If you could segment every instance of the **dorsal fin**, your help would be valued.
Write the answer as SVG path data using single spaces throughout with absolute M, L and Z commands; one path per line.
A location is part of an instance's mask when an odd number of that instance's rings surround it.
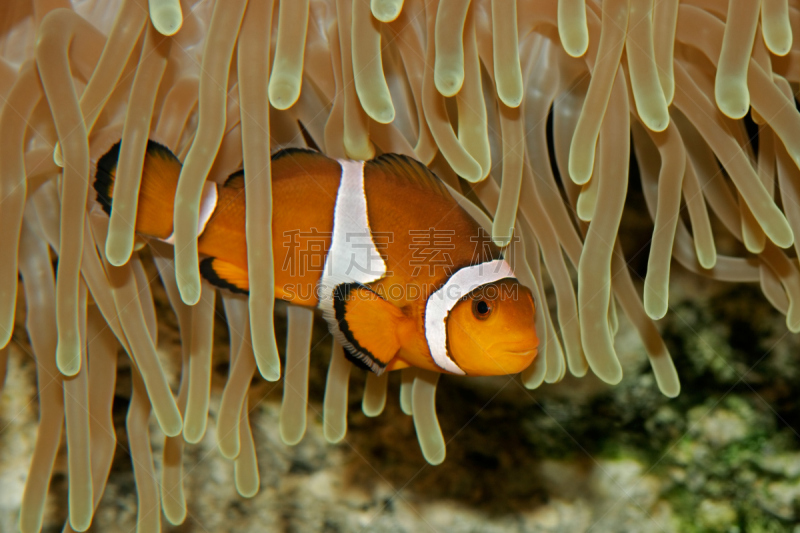
M 285 156 L 303 154 L 303 153 L 324 156 L 319 152 L 315 150 L 307 148 L 291 147 L 287 147 L 279 150 L 272 154 L 271 159 L 273 162 Z
M 223 187 L 239 189 L 244 189 L 244 169 L 233 172 L 226 180 Z
M 308 146 L 310 148 L 317 151 L 321 151 L 318 145 L 309 132 L 301 120 L 297 120 L 297 123 L 305 142 Z
M 286 159 L 292 159 L 302 164 L 310 162 L 311 163 L 324 161 L 328 162 L 332 160 L 320 152 L 309 148 L 289 147 L 274 152 L 271 156 L 271 162 L 274 170 L 287 163 Z M 230 175 L 225 182 L 224 187 L 244 189 L 244 170 L 241 169 Z M 274 163 L 280 161 L 277 166 Z
M 365 170 L 372 169 L 379 171 L 387 175 L 403 178 L 413 185 L 452 200 L 452 197 L 443 182 L 427 167 L 422 163 L 410 157 L 404 155 L 393 153 L 387 153 L 379 156 L 367 162 Z
M 180 165 L 181 163 L 177 156 L 167 147 L 153 140 L 148 139 L 146 151 L 148 155 L 157 156 L 172 163 L 176 163 Z
M 285 148 L 273 154 L 271 160 L 272 175 L 274 179 L 284 177 L 296 176 L 298 173 L 312 175 L 340 175 L 341 169 L 339 162 L 317 151 L 305 148 Z

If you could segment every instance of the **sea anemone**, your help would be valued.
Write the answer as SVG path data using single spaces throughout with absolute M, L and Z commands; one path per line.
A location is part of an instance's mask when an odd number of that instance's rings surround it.
M 282 369 L 275 336 L 271 220 L 270 153 L 281 147 L 314 145 L 330 156 L 366 159 L 387 151 L 409 155 L 430 166 L 489 230 L 496 244 L 507 246 L 519 278 L 542 303 L 553 293 L 557 306 L 536 306 L 540 356 L 521 378 L 530 389 L 591 370 L 607 383 L 619 383 L 623 373 L 612 342 L 619 323 L 615 301 L 640 334 L 660 391 L 669 397 L 679 394 L 678 374 L 654 323 L 667 313 L 671 258 L 694 273 L 729 282 L 757 282 L 793 332 L 800 331 L 800 276 L 796 235 L 800 232 L 800 119 L 793 96 L 800 79 L 800 46 L 792 38 L 800 12 L 786 0 L 555 0 L 514 2 L 502 0 L 287 0 L 283 2 L 234 0 L 120 0 L 116 1 L 10 0 L 0 6 L 0 340 L 0 366 L 4 369 L 11 341 L 34 355 L 38 378 L 40 426 L 22 501 L 20 530 L 39 532 L 53 466 L 65 426 L 69 477 L 69 530 L 87 530 L 105 486 L 115 445 L 111 408 L 120 346 L 132 361 L 133 383 L 127 426 L 139 498 L 139 528 L 156 530 L 161 510 L 172 524 L 186 518 L 181 465 L 184 442 L 198 442 L 204 436 L 208 413 L 216 290 L 199 278 L 196 232 L 202 184 L 245 168 L 250 298 L 221 293 L 230 330 L 230 375 L 222 396 L 217 429 L 221 454 L 235 461 L 237 490 L 247 497 L 259 490 L 258 470 L 248 418 L 247 391 L 256 368 L 265 380 L 279 380 Z M 144 150 L 149 138 L 168 146 L 184 162 L 175 203 L 175 247 L 153 243 L 150 253 L 179 326 L 183 348 L 176 394 L 156 352 L 157 316 L 148 268 L 133 230 Z M 281 434 L 286 443 L 297 443 L 305 431 L 311 311 L 289 308 Z M 638 176 L 654 226 L 641 299 L 617 239 L 632 168 Z M 424 456 L 434 465 L 444 460 L 444 444 L 433 403 L 438 374 L 408 370 L 402 374 L 401 405 L 413 417 Z M 324 433 L 332 443 L 345 437 L 349 364 L 334 344 L 325 396 Z M 93 163 L 122 138 L 113 214 L 107 220 L 89 193 Z M 368 376 L 364 409 L 377 415 L 386 401 L 387 377 Z M 155 473 L 147 428 L 151 412 L 166 438 L 160 475 Z

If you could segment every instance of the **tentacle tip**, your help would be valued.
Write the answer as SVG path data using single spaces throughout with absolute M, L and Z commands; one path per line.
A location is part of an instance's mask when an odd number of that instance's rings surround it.
M 718 81 L 715 85 L 715 100 L 717 105 L 721 112 L 730 118 L 737 120 L 743 118 L 749 110 L 750 106 L 750 99 L 749 92 L 745 86 L 740 86 L 737 84 L 727 85 Z
M 680 383 L 678 382 L 674 384 L 669 386 L 663 386 L 659 384 L 659 388 L 663 395 L 669 398 L 675 398 L 680 395 L 681 389 Z
M 324 433 L 324 437 L 326 441 L 330 444 L 337 444 L 342 441 L 346 434 L 346 430 L 342 431 L 336 431 L 325 429 L 323 433 Z
M 762 240 L 760 241 L 756 240 L 752 240 L 745 238 L 745 247 L 747 251 L 755 255 L 757 255 L 763 252 L 766 243 Z
M 777 56 L 785 56 L 791 51 L 792 43 L 792 37 L 791 28 L 787 23 L 788 28 L 785 28 L 785 31 L 781 30 L 769 32 L 764 32 L 764 40 L 767 47 L 771 53 Z
M 389 105 L 375 110 L 371 113 L 369 113 L 370 117 L 377 122 L 383 124 L 388 124 L 394 121 L 395 117 L 395 109 L 390 103 Z
M 169 507 L 170 511 L 168 513 L 166 505 L 164 508 L 164 513 L 165 517 L 170 524 L 174 526 L 180 526 L 185 521 L 187 514 L 186 505 L 185 507 L 185 501 L 178 504 L 179 508 L 177 512 L 172 512 L 172 506 Z M 163 496 L 166 497 L 171 497 L 169 496 Z
M 184 441 L 189 444 L 196 444 L 200 442 L 205 434 L 205 426 L 198 428 L 194 428 L 194 426 L 190 426 L 185 429 L 184 434 Z
M 520 377 L 523 385 L 526 389 L 533 390 L 538 388 L 544 381 L 544 375 L 546 371 L 546 362 L 542 357 L 541 361 L 537 356 L 529 367 L 520 374 Z M 545 368 L 540 368 L 543 364 Z M 539 362 L 537 366 L 537 361 Z
M 551 375 L 549 374 L 545 376 L 544 382 L 548 384 L 554 384 L 558 383 L 563 379 L 564 375 L 559 371 L 559 373 Z
M 281 432 L 281 440 L 285 445 L 290 446 L 296 446 L 302 439 L 303 441 L 303 436 L 298 437 L 297 435 L 285 435 Z
M 648 296 L 649 293 L 646 290 L 644 298 L 644 306 L 646 314 L 653 320 L 660 320 L 666 315 L 668 308 L 668 302 L 660 295 L 656 295 Z
M 471 183 L 476 183 L 481 181 L 486 177 L 480 164 L 474 159 L 468 155 L 468 159 L 465 165 L 460 165 L 458 173 L 462 178 Z
M 78 374 L 81 368 L 81 360 L 79 351 L 71 350 L 66 350 L 59 347 L 57 350 L 56 360 L 59 371 L 66 377 L 72 377 Z
M 463 72 L 460 73 L 447 71 L 449 72 L 435 73 L 434 79 L 435 86 L 439 93 L 446 97 L 451 97 L 456 95 L 460 90 L 463 84 L 464 78 Z
M 594 210 L 585 206 L 584 202 L 579 202 L 577 208 L 576 213 L 579 219 L 583 222 L 587 223 L 591 222 L 594 212 Z
M 169 488 L 162 483 L 161 486 L 161 494 L 163 506 L 162 509 L 164 516 L 170 525 L 177 526 L 181 525 L 185 520 L 187 515 L 186 502 L 182 483 L 176 486 Z
M 268 96 L 271 105 L 279 110 L 285 110 L 293 106 L 298 100 L 300 93 L 300 88 L 296 83 L 291 83 L 281 79 L 276 81 L 271 78 L 268 88 Z
M 304 428 L 302 432 L 291 433 L 283 428 L 281 428 L 280 434 L 282 442 L 288 446 L 292 446 L 296 445 L 301 441 L 305 432 Z
M 233 461 L 239 456 L 240 452 L 240 447 L 238 443 L 233 444 L 223 444 L 220 438 L 220 443 L 218 447 L 221 454 L 224 458 Z
M 784 218 L 785 227 L 782 227 L 779 232 L 775 235 L 770 235 L 771 240 L 779 247 L 785 249 L 791 247 L 794 243 L 794 237 L 791 229 L 788 224 Z
M 666 108 L 664 106 L 663 113 L 659 113 L 654 116 L 650 116 L 646 118 L 642 117 L 645 124 L 649 129 L 655 132 L 661 132 L 667 129 L 669 125 L 669 115 Z
M 704 254 L 698 255 L 698 262 L 702 268 L 708 270 L 712 269 L 716 266 L 716 262 L 717 258 L 715 253 L 707 255 Z
M 72 529 L 76 532 L 80 533 L 88 530 L 91 525 L 92 520 L 93 516 L 92 512 L 86 513 L 84 512 L 80 514 L 84 516 L 75 516 L 78 514 L 70 512 L 69 520 L 69 524 Z
M 153 25 L 158 32 L 165 36 L 171 36 L 177 33 L 182 28 L 183 19 L 180 5 L 176 3 L 175 5 L 170 5 L 162 7 L 151 12 L 151 20 Z
M 562 46 L 568 55 L 574 58 L 580 58 L 587 52 L 589 43 L 588 27 L 584 26 L 580 31 L 568 32 L 562 39 Z
M 743 119 L 749 109 L 749 102 L 745 103 L 743 102 L 728 104 L 720 104 L 718 101 L 718 106 L 723 113 L 730 118 L 736 120 Z
M 512 238 L 511 234 L 509 233 L 502 235 L 492 235 L 492 239 L 495 244 L 496 245 L 501 248 L 505 248 L 511 242 Z
M 128 241 L 122 243 L 123 239 L 117 238 L 112 238 L 112 234 L 109 233 L 106 244 L 106 256 L 111 266 L 120 267 L 126 264 L 130 259 L 133 252 L 133 241 L 124 239 Z
M 393 2 L 377 0 L 373 0 L 371 4 L 371 10 L 374 17 L 381 22 L 388 23 L 394 21 L 399 16 L 401 11 L 400 6 Z
M 788 55 L 791 50 L 792 42 L 791 44 L 791 40 L 788 44 L 783 44 L 779 46 L 775 46 L 774 48 L 770 48 L 770 51 L 775 55 L 781 57 Z
M 260 479 L 255 479 L 253 485 L 254 486 L 242 486 L 237 483 L 236 487 L 238 494 L 244 498 L 251 498 L 258 494 L 260 486 Z
M 584 364 L 582 365 L 569 365 L 569 370 L 571 374 L 575 377 L 580 378 L 584 377 L 588 371 L 588 365 Z
M 115 267 L 122 267 L 129 262 L 132 252 L 132 248 L 126 253 L 122 250 L 120 248 L 114 240 L 108 239 L 106 251 L 106 258 L 111 265 Z
M 568 47 L 564 44 L 564 49 L 568 55 L 572 57 L 578 59 L 585 55 L 588 49 L 588 41 L 576 46 L 572 46 Z
M 622 368 L 617 361 L 615 365 L 611 365 L 607 368 L 593 368 L 594 373 L 604 382 L 610 385 L 616 385 L 621 382 L 623 375 Z
M 377 409 L 370 407 L 362 405 L 362 411 L 364 415 L 370 418 L 375 418 L 379 416 L 383 411 L 383 408 Z
M 559 349 L 554 360 L 552 365 L 547 365 L 544 381 L 549 384 L 559 383 L 566 375 L 567 365 L 564 359 L 563 352 Z M 553 343 L 558 347 L 558 339 L 548 341 L 549 343 Z
M 522 383 L 525 388 L 529 390 L 534 390 L 539 388 L 544 382 L 544 375 L 540 376 L 534 376 L 526 378 L 522 378 Z
M 445 459 L 446 455 L 446 451 L 444 447 L 439 450 L 423 450 L 423 455 L 425 459 L 429 464 L 433 466 L 437 466 L 441 464 Z
M 572 156 L 575 152 L 573 145 L 570 150 L 570 158 L 568 164 L 568 170 L 571 180 L 577 185 L 583 186 L 589 182 L 591 178 L 595 156 L 594 149 L 590 153 L 586 154 L 585 162 L 579 162 Z
M 521 90 L 519 91 L 514 91 L 513 94 L 507 94 L 504 92 L 498 91 L 498 95 L 502 103 L 506 106 L 512 108 L 516 108 L 521 105 L 523 96 Z
M 187 305 L 193 306 L 199 302 L 201 294 L 199 279 L 194 282 L 185 282 L 182 284 L 179 283 L 179 290 L 182 301 Z
M 181 434 L 183 427 L 182 421 L 179 418 L 177 422 L 172 422 L 158 423 L 163 433 L 168 437 L 175 437 Z
M 263 378 L 267 381 L 272 382 L 278 382 L 281 378 L 281 371 L 280 364 L 274 365 L 263 363 L 257 358 L 257 365 L 260 373 Z

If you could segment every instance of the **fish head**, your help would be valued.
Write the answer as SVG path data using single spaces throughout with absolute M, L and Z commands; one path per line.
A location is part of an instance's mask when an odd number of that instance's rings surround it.
M 530 290 L 512 278 L 505 278 L 496 282 L 486 284 L 474 290 L 458 302 L 449 313 L 447 320 L 447 334 L 449 353 L 456 364 L 468 375 L 481 376 L 514 374 L 520 372 L 529 366 L 537 355 L 538 343 L 535 327 L 535 304 Z

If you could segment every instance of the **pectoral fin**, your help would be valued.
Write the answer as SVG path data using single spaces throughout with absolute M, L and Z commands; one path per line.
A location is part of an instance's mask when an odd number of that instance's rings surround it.
M 337 337 L 356 364 L 365 367 L 378 375 L 383 373 L 400 348 L 400 343 L 397 332 L 399 323 L 406 318 L 401 310 L 368 288 L 358 283 L 347 283 L 338 286 L 334 292 L 334 307 L 338 329 L 342 338 Z

